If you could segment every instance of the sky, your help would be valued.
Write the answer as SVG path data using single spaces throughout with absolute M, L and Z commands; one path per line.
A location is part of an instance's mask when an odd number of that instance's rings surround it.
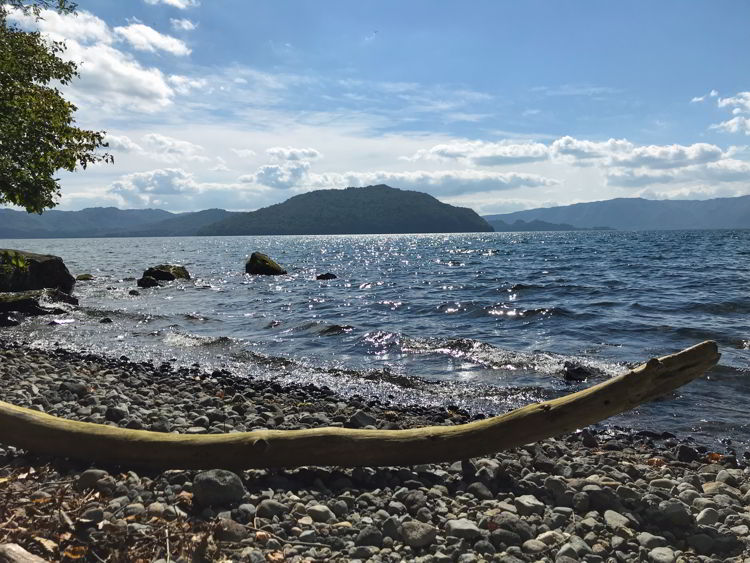
M 78 106 L 78 125 L 106 132 L 114 162 L 59 176 L 63 194 L 58 209 L 73 210 L 89 207 L 160 208 L 177 212 L 214 208 L 251 211 L 311 190 L 380 184 L 427 192 L 444 202 L 469 207 L 482 214 L 624 197 L 659 199 L 702 199 L 750 194 L 750 33 L 750 3 L 743 1 L 557 1 L 333 0 L 323 2 L 264 0 L 80 0 L 75 16 L 46 12 L 40 22 L 15 13 L 12 22 L 66 42 L 65 57 L 79 64 L 80 77 L 62 92 Z

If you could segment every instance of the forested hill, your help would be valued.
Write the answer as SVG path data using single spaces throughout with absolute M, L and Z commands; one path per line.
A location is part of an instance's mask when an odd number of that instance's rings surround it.
M 703 200 L 648 200 L 640 198 L 625 198 L 555 207 L 534 209 L 505 214 L 484 216 L 490 222 L 500 220 L 506 223 L 513 223 L 519 220 L 526 221 L 541 221 L 553 223 L 563 223 L 579 228 L 610 228 L 628 230 L 695 229 L 750 229 L 750 196 L 741 196 Z
M 492 231 L 492 227 L 471 209 L 452 206 L 441 202 L 425 193 L 395 189 L 385 185 L 357 188 L 319 190 L 295 196 L 284 202 L 252 212 L 236 214 L 222 221 L 199 230 L 200 235 L 280 235 L 303 234 L 372 234 L 395 233 L 476 232 Z

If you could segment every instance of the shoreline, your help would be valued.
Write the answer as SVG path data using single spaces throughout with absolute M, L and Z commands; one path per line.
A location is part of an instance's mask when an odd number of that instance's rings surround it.
M 48 522 L 42 515 L 52 502 L 62 483 L 71 488 L 72 524 L 49 522 L 34 532 L 55 543 L 54 548 L 19 528 L 0 528 L 0 543 L 12 541 L 45 558 L 59 559 L 68 549 L 79 548 L 87 559 L 131 560 L 134 555 L 167 560 L 163 537 L 170 529 L 176 538 L 199 536 L 199 542 L 173 540 L 172 561 L 204 548 L 207 559 L 315 561 L 538 561 L 743 561 L 742 554 L 750 554 L 750 479 L 743 460 L 715 454 L 669 434 L 589 430 L 463 462 L 395 468 L 337 469 L 323 466 L 281 471 L 259 470 L 241 471 L 233 493 L 211 508 L 199 483 L 218 479 L 214 472 L 188 471 L 143 472 L 136 468 L 90 468 L 61 460 L 44 460 L 0 445 L 0 493 L 8 495 L 18 523 L 38 512 L 32 521 Z M 232 377 L 228 372 L 203 373 L 199 367 L 173 369 L 169 363 L 154 365 L 61 350 L 45 351 L 0 340 L 0 377 L 5 401 L 67 418 L 152 430 L 194 433 L 335 426 L 402 428 L 434 424 L 460 424 L 476 417 L 442 408 L 394 406 L 377 400 L 344 398 L 327 389 Z M 148 540 L 157 530 L 163 536 Z

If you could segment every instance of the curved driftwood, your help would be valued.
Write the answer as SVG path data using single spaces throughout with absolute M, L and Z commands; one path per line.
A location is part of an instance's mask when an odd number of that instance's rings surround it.
M 630 409 L 644 402 L 661 396 L 700 376 L 717 363 L 719 356 L 716 343 L 707 341 L 673 355 L 651 360 L 627 373 L 587 389 L 549 401 L 530 405 L 496 417 L 456 426 L 435 426 L 403 430 L 371 430 L 328 428 L 286 431 L 269 430 L 219 435 L 183 435 L 124 429 L 63 419 L 0 402 L 0 442 L 27 449 L 36 453 L 66 457 L 94 462 L 142 466 L 155 469 L 180 468 L 277 468 L 307 465 L 362 466 L 405 465 L 460 460 L 530 443 L 574 430 Z

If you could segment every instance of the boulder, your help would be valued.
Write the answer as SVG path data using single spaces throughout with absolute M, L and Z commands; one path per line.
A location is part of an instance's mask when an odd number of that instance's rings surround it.
M 49 255 L 45 255 L 10 249 L 0 249 L 0 292 L 12 292 L 34 290 L 48 288 L 57 289 L 66 293 L 71 293 L 76 280 L 70 273 L 60 257 Z
M 154 287 L 159 285 L 158 281 L 154 278 L 150 276 L 145 276 L 137 280 L 138 287 L 145 288 Z
M 83 273 L 85 274 L 80 274 L 75 277 L 76 281 L 89 281 L 93 280 L 93 275 L 88 273 Z
M 246 263 L 245 268 L 246 273 L 256 275 L 280 275 L 287 274 L 287 271 L 267 255 L 259 252 L 253 252 L 249 259 Z
M 71 305 L 78 305 L 78 299 L 56 289 L 43 289 L 39 290 L 6 293 L 0 293 L 0 326 L 16 326 L 24 316 L 33 316 L 63 313 L 67 311 L 54 306 L 58 303 L 65 303 Z
M 184 266 L 165 264 L 149 267 L 146 271 L 145 269 L 142 278 L 149 277 L 159 281 L 172 281 L 176 279 L 183 279 L 190 280 L 190 275 Z
M 328 272 L 323 274 L 319 274 L 316 276 L 316 280 L 330 280 L 337 279 L 336 275 L 330 272 Z

